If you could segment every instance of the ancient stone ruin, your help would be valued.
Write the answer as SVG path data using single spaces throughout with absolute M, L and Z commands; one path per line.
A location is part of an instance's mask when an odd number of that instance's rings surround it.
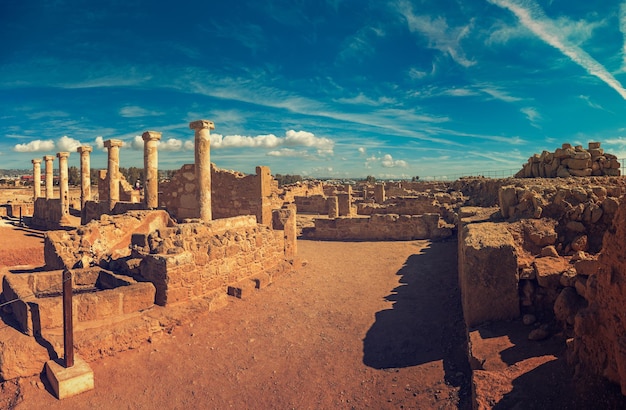
M 572 176 L 582 177 L 593 176 L 619 176 L 621 166 L 616 156 L 605 152 L 600 146 L 601 142 L 589 142 L 588 149 L 578 146 L 573 147 L 566 143 L 552 153 L 548 151 L 544 151 L 540 154 L 534 154 L 523 167 L 519 172 L 515 174 L 515 178 L 556 178 L 554 177 L 566 178 Z
M 495 367 L 477 346 L 489 338 L 489 326 L 498 323 L 516 324 L 523 327 L 524 338 L 533 342 L 561 339 L 573 371 L 609 379 L 626 395 L 625 288 L 623 249 L 626 245 L 625 180 L 619 176 L 619 160 L 601 149 L 599 143 L 589 143 L 589 150 L 565 144 L 554 152 L 533 156 L 514 179 L 465 178 L 448 182 L 391 182 L 344 184 L 309 182 L 279 188 L 266 166 L 258 166 L 252 175 L 219 169 L 210 163 L 209 133 L 215 124 L 204 119 L 189 124 L 195 135 L 195 163 L 183 165 L 169 181 L 157 181 L 157 144 L 161 134 L 152 130 L 143 134 L 145 178 L 143 196 L 119 176 L 120 141 L 108 140 L 105 144 L 109 154 L 108 169 L 100 171 L 97 198 L 93 198 L 89 184 L 89 147 L 80 147 L 82 181 L 80 202 L 81 226 L 68 227 L 71 198 L 67 192 L 67 153 L 58 153 L 60 181 L 59 199 L 52 194 L 52 156 L 45 156 L 45 196 L 35 187 L 32 223 L 51 229 L 45 235 L 45 266 L 37 270 L 4 273 L 2 300 L 17 300 L 10 309 L 21 333 L 7 333 L 0 339 L 0 376 L 3 380 L 38 373 L 50 353 L 36 340 L 43 340 L 58 353 L 63 343 L 59 321 L 59 290 L 62 271 L 71 267 L 74 273 L 77 350 L 89 358 L 134 347 L 169 327 L 190 311 L 218 309 L 229 295 L 243 298 L 298 267 L 297 239 L 367 241 L 428 239 L 458 241 L 458 275 L 476 407 L 481 407 L 481 395 L 488 395 L 492 380 L 514 379 L 515 365 Z M 41 159 L 32 160 L 34 174 L 40 173 Z M 106 326 L 102 333 L 92 331 L 99 326 Z
M 243 298 L 275 281 L 279 276 L 297 268 L 296 209 L 278 199 L 277 186 L 267 167 L 257 167 L 257 174 L 249 176 L 234 172 L 219 170 L 210 163 L 210 130 L 214 128 L 212 121 L 201 120 L 189 124 L 196 134 L 195 164 L 184 165 L 169 182 L 158 184 L 157 143 L 161 134 L 152 130 L 143 134 L 145 175 L 143 198 L 119 174 L 121 140 L 107 140 L 108 169 L 100 171 L 97 200 L 92 198 L 90 185 L 89 146 L 78 147 L 81 163 L 81 199 L 75 205 L 81 210 L 80 227 L 72 226 L 67 171 L 68 152 L 59 153 L 59 196 L 55 199 L 52 186 L 52 156 L 46 156 L 45 198 L 36 187 L 33 192 L 35 206 L 31 222 L 35 226 L 48 228 L 44 242 L 45 267 L 2 273 L 2 299 L 8 302 L 18 330 L 49 346 L 61 356 L 63 341 L 60 287 L 64 270 L 72 269 L 74 324 L 78 336 L 74 343 L 83 358 L 124 350 L 148 339 L 180 319 L 180 314 L 197 309 L 216 309 L 224 305 L 227 295 Z M 0 377 L 5 380 L 38 372 L 49 357 L 46 348 L 33 340 L 21 343 L 27 355 L 20 355 L 0 339 Z M 36 174 L 41 161 L 33 159 L 33 169 Z

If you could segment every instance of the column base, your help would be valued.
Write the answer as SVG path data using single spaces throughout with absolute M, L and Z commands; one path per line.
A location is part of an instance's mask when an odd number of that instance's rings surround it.
M 94 389 L 94 378 L 93 371 L 85 361 L 75 355 L 74 366 L 66 368 L 62 359 L 52 360 L 46 362 L 45 368 L 46 376 L 51 385 L 54 392 L 58 399 L 62 399 L 74 396 L 83 392 Z

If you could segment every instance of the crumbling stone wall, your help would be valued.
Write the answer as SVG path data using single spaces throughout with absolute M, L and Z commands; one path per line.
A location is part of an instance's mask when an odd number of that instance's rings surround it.
M 327 197 L 324 195 L 313 195 L 311 196 L 295 196 L 294 201 L 299 213 L 328 214 L 328 208 Z
M 61 205 L 61 199 L 48 199 L 41 197 L 35 200 L 34 207 L 33 217 L 31 221 L 31 224 L 37 227 L 41 227 L 47 229 L 58 229 L 61 225 L 63 215 Z
M 242 215 L 256 215 L 258 223 L 271 224 L 272 196 L 273 179 L 267 167 L 257 167 L 257 175 L 247 175 L 234 171 L 222 170 L 211 164 L 211 202 L 213 219 L 232 217 Z M 187 163 L 173 177 L 170 182 L 160 184 L 159 205 L 166 208 L 174 218 L 180 221 L 187 218 L 197 218 L 199 214 L 199 207 L 196 196 L 195 165 Z
M 119 200 L 127 202 L 136 203 L 140 202 L 140 191 L 134 189 L 132 185 L 127 181 L 123 175 L 119 174 Z M 107 179 L 107 170 L 98 170 L 98 197 L 100 202 L 107 202 L 109 199 L 109 185 Z
M 311 239 L 334 240 L 403 240 L 426 239 L 440 240 L 452 236 L 453 226 L 445 223 L 438 214 L 410 215 L 399 215 L 389 214 L 387 215 L 374 215 L 362 218 L 339 217 L 334 219 L 315 219 L 315 228 L 304 228 L 302 234 L 304 238 Z
M 310 197 L 324 195 L 323 185 L 321 182 L 311 181 L 305 181 L 299 183 L 287 185 L 280 188 L 273 189 L 283 203 L 293 203 L 296 201 L 296 197 Z M 273 181 L 277 184 L 277 181 Z
M 570 291 L 571 295 L 564 304 L 567 311 L 573 318 L 574 338 L 571 344 L 572 361 L 579 365 L 579 370 L 589 370 L 596 374 L 601 375 L 620 385 L 622 394 L 626 395 L 626 311 L 624 307 L 626 303 L 626 260 L 623 255 L 626 244 L 626 201 L 621 201 L 613 225 L 605 235 L 604 246 L 597 260 L 584 263 L 576 266 L 580 279 Z
M 543 178 L 568 177 L 573 176 L 577 177 L 598 176 L 620 176 L 620 163 L 615 155 L 607 153 L 600 147 L 600 142 L 589 142 L 588 149 L 578 146 L 572 147 L 569 143 L 562 144 L 562 148 L 557 148 L 554 153 L 548 151 L 544 151 L 540 154 L 534 154 L 523 167 L 515 176 L 517 178 Z
M 384 204 L 380 204 L 368 202 L 362 202 L 357 204 L 357 213 L 360 215 L 385 214 L 416 215 L 430 213 L 439 213 L 447 223 L 455 224 L 457 216 L 456 213 L 457 208 L 465 202 L 466 198 L 459 192 L 446 193 L 442 192 L 425 192 L 410 196 L 404 196 L 389 198 Z
M 187 223 L 159 230 L 147 235 L 144 247 L 135 247 L 141 257 L 139 271 L 140 277 L 153 283 L 156 288 L 156 303 L 160 305 L 182 302 L 218 291 L 225 292 L 228 285 L 247 278 L 265 276 L 265 281 L 272 281 L 273 277 L 286 271 L 290 266 L 285 257 L 284 233 L 256 223 L 255 218 L 249 215 L 206 222 Z

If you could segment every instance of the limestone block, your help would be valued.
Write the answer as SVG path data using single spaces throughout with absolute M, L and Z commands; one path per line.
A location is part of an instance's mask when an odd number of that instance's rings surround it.
M 580 169 L 575 169 L 569 168 L 569 172 L 572 176 L 581 177 L 587 177 L 592 175 L 593 171 L 594 170 L 590 167 L 586 167 L 588 168 Z
M 503 186 L 498 192 L 498 199 L 501 212 L 504 218 L 510 218 L 510 209 L 518 204 L 516 188 L 511 185 L 509 186 Z
M 535 269 L 537 281 L 540 286 L 546 288 L 555 288 L 559 287 L 561 274 L 569 268 L 568 262 L 564 258 L 548 257 L 543 257 L 534 260 L 533 265 Z
M 463 309 L 466 323 L 468 327 L 476 326 L 487 321 L 512 319 L 518 317 L 520 313 L 520 304 L 518 292 L 518 278 L 517 259 L 514 240 L 510 232 L 502 224 L 488 223 L 478 223 L 465 226 L 463 230 L 463 239 L 459 241 L 459 270 Z
M 42 346 L 33 338 L 22 333 L 10 326 L 4 326 L 0 334 L 0 381 L 5 380 L 9 380 L 20 377 L 29 377 L 41 373 L 45 363 L 49 358 L 47 349 Z
M 599 268 L 599 262 L 595 259 L 587 259 L 583 260 L 575 261 L 574 267 L 576 270 L 578 275 L 587 276 L 593 275 L 597 273 Z

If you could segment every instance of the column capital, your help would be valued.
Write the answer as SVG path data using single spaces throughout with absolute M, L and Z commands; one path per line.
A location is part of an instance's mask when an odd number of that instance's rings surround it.
M 162 133 L 161 132 L 153 131 L 147 131 L 142 134 L 142 137 L 144 141 L 144 142 L 151 141 L 157 141 L 161 140 Z
M 215 129 L 214 123 L 212 121 L 208 120 L 199 120 L 191 122 L 189 124 L 190 129 L 198 130 L 203 129 L 207 129 L 211 130 Z
M 59 152 L 56 154 L 57 158 L 61 159 L 62 158 L 68 158 L 70 154 L 69 152 Z
M 44 161 L 54 161 L 55 156 L 51 155 L 45 155 L 47 156 L 43 156 Z
M 123 145 L 123 141 L 118 139 L 111 139 L 104 141 L 104 146 L 107 148 L 120 147 Z
M 85 146 L 81 146 L 77 147 L 77 152 L 82 154 L 83 153 L 88 153 L 93 151 L 93 149 L 92 147 L 88 145 L 83 145 Z
M 34 164 L 39 164 L 43 161 L 40 159 L 33 159 L 30 161 Z

